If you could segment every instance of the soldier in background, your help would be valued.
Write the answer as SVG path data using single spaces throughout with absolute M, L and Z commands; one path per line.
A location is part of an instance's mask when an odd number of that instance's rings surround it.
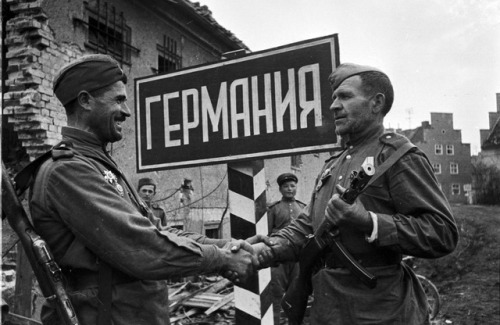
M 140 196 L 151 210 L 156 217 L 161 220 L 161 226 L 163 227 L 167 226 L 167 220 L 165 210 L 156 203 L 152 202 L 156 194 L 156 183 L 150 178 L 141 178 L 138 183 L 138 192 Z
M 298 178 L 293 173 L 283 173 L 276 179 L 279 186 L 279 190 L 282 195 L 281 200 L 275 202 L 268 207 L 268 229 L 270 235 L 289 225 L 300 213 L 302 209 L 307 205 L 302 202 L 295 199 L 297 188 Z M 298 263 L 292 262 L 282 264 L 271 268 L 271 287 L 273 298 L 274 324 L 280 324 L 281 300 L 289 285 L 293 278 L 297 276 L 299 271 Z

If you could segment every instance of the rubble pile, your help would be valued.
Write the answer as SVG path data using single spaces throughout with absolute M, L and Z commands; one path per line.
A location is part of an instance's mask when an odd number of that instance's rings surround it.
M 218 277 L 208 277 L 199 282 L 180 282 L 169 284 L 169 299 L 170 323 L 179 325 L 186 324 L 206 324 L 225 325 L 234 324 L 234 302 L 233 285 L 229 280 Z

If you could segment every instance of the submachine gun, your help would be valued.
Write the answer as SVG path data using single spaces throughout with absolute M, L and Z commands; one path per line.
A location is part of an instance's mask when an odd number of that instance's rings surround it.
M 330 248 L 336 258 L 337 258 L 364 284 L 370 288 L 374 288 L 377 282 L 377 278 L 371 274 L 362 266 L 356 260 L 337 239 L 340 233 L 338 228 L 329 222 L 325 218 L 314 234 L 308 236 L 308 238 L 301 252 L 299 260 L 299 274 L 292 281 L 282 300 L 281 305 L 289 320 L 289 325 L 300 325 L 304 317 L 309 295 L 312 293 L 312 284 L 311 280 L 315 267 L 322 256 L 326 248 Z M 347 204 L 352 204 L 365 187 L 375 172 L 373 161 L 373 157 L 368 157 L 362 165 L 359 172 L 353 171 L 349 188 L 340 196 Z
M 55 261 L 46 243 L 40 236 L 36 234 L 18 197 L 23 192 L 19 190 L 17 194 L 2 161 L 2 219 L 6 217 L 11 227 L 17 234 L 40 286 L 42 293 L 47 300 L 54 302 L 57 308 L 60 318 L 65 325 L 78 325 L 79 323 L 72 305 L 67 295 L 63 285 L 63 278 L 61 270 Z

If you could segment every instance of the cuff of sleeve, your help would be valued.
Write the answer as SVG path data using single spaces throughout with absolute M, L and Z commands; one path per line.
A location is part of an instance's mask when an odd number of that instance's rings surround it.
M 214 245 L 202 245 L 202 258 L 200 266 L 200 270 L 204 273 L 219 273 L 221 270 L 224 263 L 223 255 L 221 250 Z
M 392 215 L 382 214 L 377 214 L 378 218 L 378 237 L 377 242 L 379 246 L 386 246 L 397 245 L 399 241 L 398 240 L 397 229 L 395 221 Z
M 372 232 L 370 236 L 366 236 L 366 239 L 368 243 L 373 243 L 378 237 L 378 216 L 374 213 L 370 211 L 368 211 L 373 223 L 373 228 Z

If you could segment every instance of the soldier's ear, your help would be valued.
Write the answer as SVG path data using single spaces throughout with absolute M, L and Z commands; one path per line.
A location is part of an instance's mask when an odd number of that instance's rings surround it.
M 385 95 L 381 93 L 377 93 L 371 100 L 372 104 L 372 112 L 376 114 L 380 113 L 382 112 L 384 107 L 385 107 L 385 101 L 386 103 Z
M 86 110 L 91 110 L 91 102 L 93 99 L 91 95 L 86 91 L 80 91 L 77 97 L 77 100 L 80 106 Z

